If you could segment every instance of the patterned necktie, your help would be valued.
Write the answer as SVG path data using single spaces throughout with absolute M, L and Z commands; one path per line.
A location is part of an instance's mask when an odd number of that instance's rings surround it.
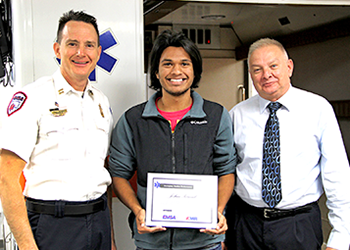
M 263 151 L 262 174 L 262 197 L 265 202 L 270 208 L 274 208 L 278 204 L 282 198 L 281 186 L 280 169 L 280 143 L 279 122 L 275 112 L 283 105 L 277 102 L 271 102 L 268 106 L 270 111 L 270 115 L 268 119 L 265 127 L 264 138 Z

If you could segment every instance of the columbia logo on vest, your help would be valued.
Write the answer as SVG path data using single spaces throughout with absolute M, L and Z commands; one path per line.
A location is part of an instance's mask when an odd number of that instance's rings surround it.
M 189 122 L 191 123 L 189 124 L 196 125 L 201 125 L 206 124 L 209 122 L 206 120 L 201 121 L 193 120 Z

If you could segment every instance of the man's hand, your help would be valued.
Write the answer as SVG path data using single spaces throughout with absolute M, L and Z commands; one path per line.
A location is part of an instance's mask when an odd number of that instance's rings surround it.
M 225 217 L 222 213 L 218 212 L 218 219 L 219 221 L 215 229 L 200 229 L 200 232 L 205 233 L 212 235 L 219 235 L 224 234 L 227 230 L 228 229 L 227 222 Z
M 140 209 L 136 216 L 136 219 L 137 229 L 139 233 L 139 234 L 152 233 L 158 232 L 161 231 L 166 231 L 166 228 L 162 227 L 147 227 L 145 224 L 145 211 L 144 209 Z
M 116 245 L 114 241 L 112 241 L 111 248 L 111 250 L 117 250 L 117 249 Z

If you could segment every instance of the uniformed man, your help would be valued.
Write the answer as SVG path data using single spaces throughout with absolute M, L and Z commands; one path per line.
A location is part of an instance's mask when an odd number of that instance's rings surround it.
M 51 76 L 42 78 L 26 86 L 14 95 L 7 109 L 7 117 L 4 121 L 1 139 L 0 176 L 0 193 L 5 216 L 20 249 L 53 249 L 112 249 L 112 233 L 106 191 L 111 182 L 110 175 L 104 166 L 109 140 L 109 132 L 113 123 L 109 102 L 106 96 L 89 82 L 88 77 L 95 67 L 101 52 L 98 28 L 95 18 L 83 12 L 69 11 L 60 18 L 56 41 L 53 46 L 55 54 L 61 62 L 60 69 Z M 23 170 L 26 181 L 24 190 L 25 202 L 19 180 Z

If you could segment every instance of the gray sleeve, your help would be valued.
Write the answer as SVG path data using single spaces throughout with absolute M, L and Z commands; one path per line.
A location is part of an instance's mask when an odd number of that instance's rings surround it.
M 114 177 L 120 177 L 129 180 L 133 175 L 135 171 L 136 166 L 135 165 L 135 152 L 133 142 L 133 138 L 131 130 L 124 114 L 123 114 L 117 123 L 112 133 L 110 148 L 109 159 L 109 170 L 113 178 Z
M 219 176 L 226 175 L 231 173 L 235 173 L 237 162 L 237 157 L 236 150 L 234 144 L 232 122 L 228 112 L 224 107 L 223 109 L 220 124 L 214 147 L 214 173 Z

